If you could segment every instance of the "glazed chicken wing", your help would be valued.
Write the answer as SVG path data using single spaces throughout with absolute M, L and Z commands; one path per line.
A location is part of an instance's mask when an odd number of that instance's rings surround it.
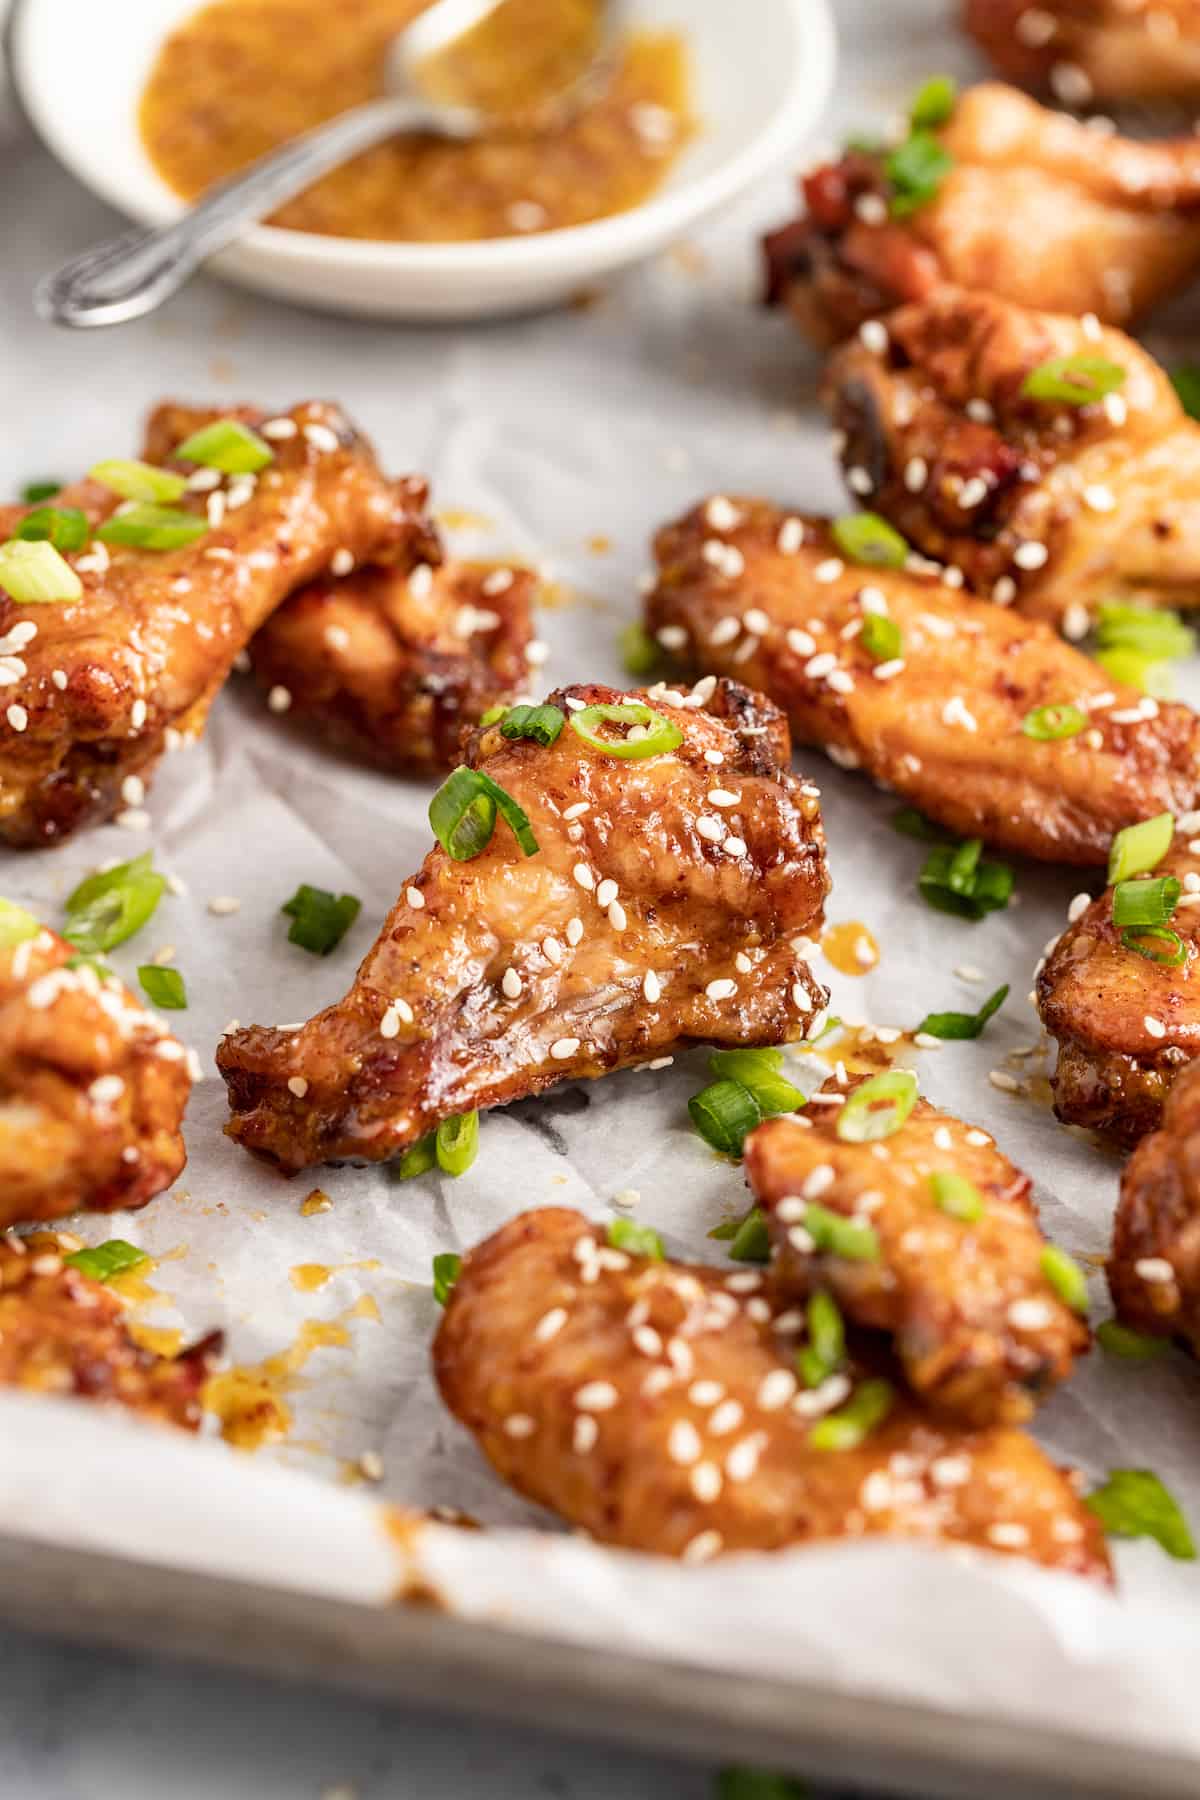
M 1192 1065 L 1181 1074 L 1165 1100 L 1161 1127 L 1137 1146 L 1124 1170 L 1107 1273 L 1112 1296 L 1120 1319 L 1136 1330 L 1184 1340 L 1200 1356 L 1200 1065 Z
M 147 1011 L 114 976 L 103 980 L 87 962 L 70 968 L 75 949 L 28 918 L 28 934 L 14 941 L 13 919 L 27 920 L 10 907 L 0 915 L 0 1201 L 0 1228 L 25 1220 L 52 1220 L 80 1208 L 107 1211 L 140 1207 L 176 1180 L 186 1161 L 180 1126 L 192 1083 L 194 1058 L 155 1015 Z
M 921 1100 L 899 1131 L 879 1143 L 843 1141 L 836 1131 L 840 1108 L 823 1104 L 763 1123 L 745 1142 L 748 1181 L 767 1218 L 774 1254 L 772 1274 L 781 1292 L 804 1299 L 825 1291 L 852 1325 L 888 1334 L 913 1394 L 934 1411 L 967 1427 L 1018 1423 L 1030 1416 L 1036 1399 L 1069 1375 L 1075 1357 L 1089 1346 L 1087 1326 L 1061 1299 L 1041 1267 L 1046 1244 L 1031 1200 L 1029 1179 L 1004 1156 L 989 1136 Z M 848 1257 L 825 1245 L 813 1221 L 831 1213 L 859 1225 Z M 821 1093 L 846 1099 L 861 1083 L 841 1087 L 831 1080 Z
M 802 178 L 803 215 L 765 239 L 768 304 L 785 304 L 807 337 L 820 346 L 834 345 L 897 305 L 929 299 L 943 286 L 983 290 L 1022 305 L 1078 315 L 1092 314 L 1113 325 L 1129 325 L 1189 282 L 1200 266 L 1200 146 L 1192 136 L 1149 144 L 1097 132 L 1000 84 L 984 84 L 963 92 L 937 140 L 953 162 L 934 192 L 914 210 L 893 210 L 886 151 L 853 150 Z
M 824 1539 L 882 1535 L 1013 1552 L 1062 1570 L 1108 1579 L 1108 1560 L 1101 1533 L 1068 1479 L 1025 1434 L 1004 1427 L 970 1432 L 926 1418 L 912 1401 L 854 1363 L 815 1390 L 801 1389 L 794 1372 L 795 1328 L 758 1271 L 724 1271 L 630 1256 L 614 1249 L 576 1212 L 551 1208 L 516 1217 L 465 1258 L 434 1345 L 435 1371 L 443 1401 L 474 1436 L 497 1473 L 528 1497 L 605 1542 L 700 1562 L 724 1551 L 779 1549 Z M 875 1401 L 876 1417 L 826 1448 L 840 1421 Z
M 1043 624 L 945 586 L 934 572 L 869 568 L 845 563 L 826 522 L 783 511 L 764 502 L 717 496 L 657 534 L 659 578 L 646 603 L 648 626 L 692 673 L 732 674 L 770 695 L 787 713 L 796 743 L 822 746 L 842 766 L 861 767 L 949 830 L 1018 853 L 1065 863 L 1104 864 L 1114 831 L 1141 818 L 1194 805 L 1200 796 L 1200 719 L 1183 705 L 1159 705 L 1152 719 L 1142 717 L 1140 693 L 1115 687 L 1102 669 Z M 1040 709 L 1065 705 L 1078 709 L 1073 736 L 1034 738 L 1023 728 Z
M 112 1289 L 66 1262 L 54 1234 L 43 1233 L 30 1240 L 10 1235 L 0 1240 L 0 1385 L 121 1405 L 148 1418 L 194 1432 L 201 1420 L 201 1391 L 221 1346 L 221 1334 L 214 1333 L 174 1358 L 161 1357 L 136 1345 L 124 1321 L 122 1300 Z
M 417 494 L 383 479 L 367 444 L 335 407 L 311 402 L 261 423 L 274 451 L 275 462 L 255 478 L 193 470 L 196 489 L 177 504 L 211 520 L 206 534 L 182 548 L 159 550 L 92 543 L 67 555 L 84 587 L 79 601 L 20 606 L 0 592 L 0 839 L 18 847 L 58 842 L 86 821 L 108 818 L 142 786 L 168 743 L 200 733 L 211 701 L 254 631 L 293 589 L 329 569 L 340 551 L 359 560 L 398 556 L 428 531 Z M 55 504 L 81 506 L 94 529 L 118 510 L 118 495 L 92 484 L 60 494 Z M 0 517 L 0 537 L 8 536 L 22 515 L 15 507 Z M 151 423 L 151 439 L 162 436 L 162 424 Z
M 1070 638 L 1083 636 L 1100 601 L 1118 601 L 1184 607 L 1200 604 L 1200 427 L 1188 418 L 1163 371 L 1129 337 L 1071 318 L 1033 312 L 981 293 L 942 293 L 924 304 L 904 308 L 839 351 L 830 364 L 826 400 L 844 437 L 843 462 L 850 488 L 864 504 L 882 514 L 924 555 L 956 567 L 972 590 L 1058 624 Z M 1066 357 L 1086 385 L 1089 365 L 1113 386 L 1103 400 L 1084 404 L 1030 397 L 1022 390 L 1030 377 L 1061 382 L 1053 367 Z
M 1154 871 L 1155 877 L 1175 877 L 1185 889 L 1169 924 L 1183 947 L 1183 961 L 1176 966 L 1155 961 L 1122 943 L 1122 931 L 1112 922 L 1112 887 L 1107 889 L 1071 922 L 1040 968 L 1036 984 L 1037 1007 L 1045 1029 L 1058 1043 L 1057 1071 L 1052 1079 L 1056 1115 L 1066 1123 L 1088 1127 L 1128 1146 L 1158 1126 L 1167 1093 L 1182 1067 L 1200 1054 L 1200 839 L 1200 813 L 1181 819 L 1173 845 Z M 1147 939 L 1148 951 L 1167 949 Z
M 1061 103 L 1074 107 L 1131 101 L 1195 103 L 1200 97 L 1200 7 L 1195 0 L 1035 0 L 964 0 L 964 25 L 1002 74 L 1015 82 L 1051 92 Z
M 548 702 L 568 718 L 551 744 L 505 740 L 498 723 L 474 735 L 468 760 L 527 815 L 537 850 L 526 857 L 503 818 L 480 854 L 461 862 L 436 847 L 402 893 L 348 995 L 297 1031 L 255 1026 L 226 1036 L 217 1053 L 232 1107 L 229 1135 L 290 1171 L 329 1160 L 377 1161 L 395 1156 L 445 1118 L 666 1056 L 690 1042 L 767 1045 L 803 1036 L 826 997 L 791 940 L 818 929 L 828 883 L 818 802 L 788 768 L 787 724 L 773 706 L 734 684 L 709 681 L 692 695 L 654 693 L 647 729 L 676 747 L 637 757 L 628 716 L 605 725 L 589 708 L 621 706 L 621 693 L 593 685 L 559 690 Z

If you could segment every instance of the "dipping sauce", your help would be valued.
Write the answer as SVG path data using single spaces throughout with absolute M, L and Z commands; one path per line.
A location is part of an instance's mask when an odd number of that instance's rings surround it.
M 660 185 L 691 132 L 685 49 L 676 34 L 634 33 L 625 42 L 608 83 L 567 121 L 533 136 L 514 133 L 462 145 L 418 136 L 401 136 L 357 157 L 279 210 L 268 222 L 295 230 L 343 237 L 397 241 L 470 241 L 547 231 L 617 214 L 640 203 Z M 293 136 L 383 92 L 384 54 L 390 38 L 424 8 L 421 0 L 219 0 L 201 9 L 166 40 L 143 94 L 140 122 L 145 147 L 159 174 L 188 200 Z M 560 89 L 563 71 L 573 74 L 596 31 L 596 0 L 505 0 L 500 9 L 432 67 L 430 88 L 511 96 L 513 112 L 524 116 L 540 83 Z M 525 47 L 514 63 L 514 42 Z
M 880 950 L 877 940 L 866 925 L 857 920 L 831 926 L 822 936 L 821 947 L 826 958 L 839 972 L 853 976 L 862 976 L 870 972 L 880 961 Z

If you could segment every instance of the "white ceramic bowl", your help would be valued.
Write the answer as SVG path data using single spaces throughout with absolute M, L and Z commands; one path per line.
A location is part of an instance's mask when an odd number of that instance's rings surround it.
M 521 238 L 446 245 L 349 240 L 259 226 L 213 266 L 233 281 L 275 296 L 338 311 L 414 320 L 501 314 L 558 303 L 589 283 L 650 255 L 741 194 L 799 147 L 818 120 L 832 87 L 836 44 L 827 0 L 638 0 L 631 10 L 636 23 L 679 30 L 689 45 L 701 132 L 654 197 L 626 213 L 585 225 Z M 168 31 L 196 9 L 197 0 L 21 0 L 11 35 L 13 73 L 30 118 L 49 147 L 85 184 L 122 211 L 145 223 L 169 222 L 183 205 L 157 175 L 141 146 L 136 123 L 137 101 L 158 47 Z

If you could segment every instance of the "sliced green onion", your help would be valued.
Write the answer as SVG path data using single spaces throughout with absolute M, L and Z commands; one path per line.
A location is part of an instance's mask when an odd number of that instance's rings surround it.
M 1129 649 L 1149 658 L 1171 660 L 1190 656 L 1196 648 L 1196 633 L 1184 623 L 1181 615 L 1172 611 L 1105 601 L 1098 608 L 1096 629 L 1097 643 L 1100 650 Z
M 1187 948 L 1182 938 L 1174 930 L 1160 927 L 1142 927 L 1124 930 L 1121 934 L 1122 946 L 1147 960 L 1165 967 L 1181 967 L 1187 959 Z
M 308 884 L 301 884 L 291 898 L 281 906 L 280 911 L 292 919 L 287 940 L 314 954 L 328 955 L 337 947 L 356 920 L 361 910 L 361 900 L 345 893 L 339 896 Z
M 165 878 L 153 870 L 150 851 L 130 861 L 83 880 L 67 898 L 63 937 L 86 955 L 103 954 L 130 938 L 147 923 L 156 909 L 166 886 Z
M 1171 372 L 1170 379 L 1184 411 L 1191 418 L 1200 420 L 1200 366 L 1193 364 L 1184 364 Z
M 432 1259 L 433 1295 L 437 1304 L 444 1307 L 460 1273 L 462 1260 L 457 1253 L 440 1253 Z
M 872 1379 L 862 1382 L 849 1402 L 839 1411 L 831 1413 L 814 1425 L 809 1434 L 808 1442 L 813 1449 L 832 1452 L 849 1451 L 858 1448 L 872 1431 L 885 1420 L 892 1407 L 895 1392 L 890 1382 L 880 1379 Z
M 0 951 L 8 950 L 38 935 L 41 927 L 37 918 L 11 901 L 0 897 Z
M 887 1070 L 865 1081 L 852 1092 L 843 1106 L 838 1109 L 835 1130 L 839 1140 L 850 1142 L 871 1142 L 889 1137 L 899 1131 L 912 1112 L 920 1095 L 917 1074 L 906 1070 Z
M 137 460 L 111 459 L 99 463 L 90 470 L 90 478 L 127 500 L 168 505 L 182 497 L 188 484 L 183 476 Z
M 807 1388 L 815 1388 L 840 1368 L 845 1358 L 845 1328 L 841 1313 L 835 1301 L 826 1291 L 819 1290 L 810 1297 L 807 1308 L 807 1325 L 808 1341 L 796 1354 L 797 1372 Z
M 579 737 L 592 749 L 620 759 L 639 760 L 674 750 L 683 740 L 683 733 L 674 722 L 639 702 L 594 705 L 570 714 L 570 725 Z M 617 739 L 601 735 L 598 728 L 602 723 L 623 724 L 644 729 L 645 735 L 636 739 Z
M 850 1261 L 878 1261 L 881 1253 L 877 1235 L 869 1223 L 836 1212 L 810 1201 L 805 1214 L 804 1228 L 812 1239 L 817 1254 L 830 1255 Z
M 105 1282 L 147 1260 L 147 1253 L 123 1240 L 115 1238 L 93 1247 L 88 1247 L 64 1256 L 63 1261 L 96 1281 Z
M 501 735 L 508 740 L 530 739 L 545 747 L 554 743 L 564 727 L 565 716 L 561 710 L 551 705 L 518 705 L 507 710 L 500 722 Z
M 948 122 L 953 113 L 958 95 L 958 86 L 954 79 L 945 75 L 930 77 L 917 92 L 910 109 L 910 125 L 917 131 L 935 129 Z
M 941 1211 L 958 1220 L 968 1223 L 976 1223 L 985 1211 L 985 1202 L 977 1186 L 966 1177 L 954 1170 L 933 1171 L 928 1178 L 935 1203 Z
M 717 1780 L 717 1800 L 809 1800 L 809 1791 L 805 1784 L 786 1775 L 750 1767 L 733 1766 L 719 1770 Z
M 1095 1329 L 1096 1340 L 1107 1353 L 1124 1360 L 1141 1361 L 1153 1360 L 1165 1354 L 1169 1347 L 1167 1339 L 1131 1329 L 1113 1317 L 1102 1322 Z
M 1150 1537 L 1175 1560 L 1196 1560 L 1196 1547 L 1186 1519 L 1178 1504 L 1158 1476 L 1149 1470 L 1113 1470 L 1104 1484 L 1085 1497 L 1084 1504 L 1099 1518 L 1109 1535 L 1129 1538 Z
M 47 541 L 60 551 L 71 551 L 81 549 L 87 544 L 90 533 L 90 524 L 86 514 L 79 508 L 60 508 L 45 506 L 31 511 L 20 521 L 14 533 L 16 539 L 24 541 Z
M 731 1260 L 755 1264 L 767 1264 L 770 1259 L 770 1245 L 768 1228 L 765 1216 L 760 1208 L 754 1207 L 747 1214 L 738 1226 L 733 1236 L 728 1253 Z
M 1175 689 L 1169 662 L 1123 647 L 1110 648 L 1095 651 L 1095 660 L 1116 683 L 1137 689 L 1158 699 L 1171 698 Z
M 471 769 L 463 765 L 453 771 L 428 805 L 430 823 L 442 847 L 454 861 L 468 861 L 480 854 L 492 838 L 498 811 L 513 832 L 524 856 L 537 854 L 538 846 L 527 815 L 506 790 L 481 771 Z
M 907 217 L 935 198 L 944 180 L 954 166 L 954 158 L 929 130 L 914 130 L 907 139 L 888 155 L 884 163 L 884 172 L 893 189 L 889 209 L 893 217 Z
M 1058 703 L 1045 705 L 1032 710 L 1024 717 L 1021 728 L 1024 735 L 1037 741 L 1058 741 L 1072 738 L 1084 730 L 1089 722 L 1088 715 L 1079 707 L 1071 703 Z
M 926 903 L 935 909 L 973 920 L 980 920 L 990 911 L 1003 909 L 1008 903 L 1014 883 L 1013 870 L 1006 864 L 980 861 L 981 841 L 974 839 L 958 846 L 942 845 L 932 849 L 918 878 L 919 891 Z
M 26 484 L 19 495 L 23 504 L 34 505 L 51 498 L 61 491 L 65 484 L 59 481 L 49 479 Z
M 1085 1316 L 1089 1310 L 1086 1278 L 1079 1264 L 1057 1245 L 1049 1244 L 1042 1251 L 1039 1264 L 1041 1272 L 1063 1302 L 1073 1310 Z
M 893 814 L 891 820 L 892 829 L 901 835 L 921 841 L 936 843 L 944 841 L 945 833 L 915 808 L 911 807 L 902 807 Z
M 479 723 L 482 728 L 487 728 L 501 720 L 509 709 L 502 704 L 496 704 L 489 708 L 482 716 Z
M 607 1241 L 610 1246 L 630 1254 L 660 1261 L 665 1259 L 665 1248 L 661 1236 L 654 1228 L 638 1224 L 632 1220 L 620 1218 L 610 1221 L 607 1230 Z
M 184 1010 L 188 1004 L 184 979 L 179 971 L 165 966 L 151 964 L 140 966 L 137 971 L 138 979 L 143 990 L 153 1004 L 165 1010 Z
M 1118 927 L 1160 926 L 1166 924 L 1175 912 L 1182 891 L 1180 882 L 1173 876 L 1153 878 L 1140 877 L 1119 882 L 1112 891 L 1112 922 Z
M 427 1173 L 437 1165 L 436 1142 L 436 1132 L 431 1132 L 406 1149 L 394 1166 L 394 1175 L 396 1180 L 409 1180 Z
M 924 1033 L 946 1040 L 974 1040 L 981 1035 L 988 1022 L 1003 1005 L 1010 991 L 1006 983 L 994 992 L 975 1014 L 952 1011 L 927 1015 L 918 1027 L 918 1033 Z
M 862 512 L 834 518 L 830 527 L 830 534 L 841 553 L 854 563 L 872 567 L 903 568 L 909 555 L 909 547 L 904 539 L 885 519 L 872 512 Z
M 19 604 L 76 601 L 83 595 L 83 585 L 79 577 L 54 546 L 47 541 L 28 541 L 14 539 L 0 545 L 0 586 Z
M 113 515 L 99 527 L 96 535 L 103 543 L 162 552 L 183 548 L 207 534 L 208 528 L 207 519 L 196 514 L 152 504 L 135 503 Z
M 864 615 L 860 641 L 870 656 L 877 662 L 887 662 L 900 657 L 903 647 L 903 638 L 899 627 L 890 616 L 872 612 Z
M 478 1113 L 474 1111 L 442 1120 L 438 1125 L 435 1136 L 435 1150 L 437 1162 L 442 1171 L 453 1177 L 460 1176 L 470 1168 L 476 1159 L 478 1151 L 479 1129 Z
M 254 431 L 236 419 L 226 418 L 201 428 L 175 447 L 173 455 L 180 460 L 193 462 L 229 474 L 247 474 L 256 473 L 274 461 L 274 453 L 268 444 Z
M 688 1101 L 688 1108 L 694 1127 L 710 1146 L 724 1154 L 737 1157 L 741 1155 L 745 1136 L 762 1121 L 762 1112 L 753 1096 L 741 1082 L 724 1079 L 711 1084 Z
M 1021 392 L 1024 397 L 1038 401 L 1059 403 L 1080 407 L 1100 401 L 1124 385 L 1127 372 L 1123 366 L 1102 357 L 1082 353 L 1049 359 L 1030 372 L 1022 384 Z
M 779 1072 L 783 1057 L 778 1050 L 733 1050 L 715 1052 L 710 1058 L 710 1067 L 715 1075 L 739 1081 L 753 1096 L 764 1118 L 792 1112 L 805 1104 L 805 1096 Z
M 1114 836 L 1110 849 L 1107 877 L 1108 883 L 1112 885 L 1153 869 L 1169 851 L 1174 836 L 1175 822 L 1171 813 L 1164 813 L 1146 821 L 1124 828 Z
M 114 971 L 101 957 L 79 953 L 68 958 L 65 967 L 73 970 L 85 966 L 91 968 L 101 981 L 114 978 Z
M 635 622 L 623 628 L 619 637 L 619 648 L 622 662 L 626 672 L 635 677 L 645 676 L 653 672 L 662 660 L 662 648 L 641 623 Z

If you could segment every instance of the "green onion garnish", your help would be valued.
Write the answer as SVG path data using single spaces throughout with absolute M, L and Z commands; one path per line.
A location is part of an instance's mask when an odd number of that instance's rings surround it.
M 902 807 L 893 814 L 891 820 L 892 829 L 901 835 L 921 841 L 937 843 L 944 841 L 945 835 L 941 828 L 929 820 L 914 807 Z
M 1132 1329 L 1113 1317 L 1100 1323 L 1095 1330 L 1096 1340 L 1107 1353 L 1124 1360 L 1143 1361 L 1155 1359 L 1165 1354 L 1169 1346 L 1166 1339 Z
M 444 1173 L 453 1177 L 460 1176 L 470 1168 L 476 1159 L 478 1151 L 479 1129 L 478 1113 L 474 1111 L 442 1120 L 438 1125 L 435 1136 L 435 1151 L 437 1163 Z
M 62 1261 L 95 1280 L 105 1282 L 147 1260 L 147 1253 L 116 1237 L 97 1246 L 84 1248 L 65 1256 Z
M 845 1357 L 845 1329 L 841 1313 L 835 1301 L 826 1291 L 819 1290 L 810 1297 L 807 1308 L 807 1342 L 796 1354 L 797 1372 L 807 1388 L 815 1388 L 841 1367 Z
M 193 462 L 229 474 L 247 474 L 256 473 L 274 461 L 274 452 L 258 434 L 236 419 L 226 418 L 198 430 L 176 446 L 173 455 L 180 460 Z
M 165 1010 L 184 1010 L 188 1005 L 184 978 L 178 971 L 169 967 L 152 964 L 140 966 L 137 971 L 139 981 L 143 990 L 153 1004 Z
M 453 771 L 431 800 L 428 811 L 431 825 L 442 847 L 454 861 L 467 861 L 480 854 L 492 838 L 498 812 L 510 827 L 524 856 L 536 855 L 538 848 L 527 814 L 505 789 L 484 773 L 462 765 Z
M 917 1074 L 906 1070 L 887 1070 L 865 1081 L 851 1093 L 846 1102 L 838 1111 L 835 1129 L 839 1139 L 849 1142 L 872 1142 L 894 1135 L 903 1125 L 915 1107 L 919 1094 Z
M 619 637 L 619 648 L 622 662 L 626 672 L 635 677 L 645 676 L 653 672 L 661 661 L 663 653 L 659 645 L 642 624 L 635 622 L 623 628 Z
M 880 1254 L 879 1240 L 874 1230 L 866 1221 L 854 1219 L 810 1201 L 804 1217 L 804 1228 L 812 1239 L 816 1253 L 835 1256 L 849 1261 L 878 1261 Z
M 724 1154 L 737 1157 L 741 1155 L 745 1136 L 762 1121 L 762 1111 L 750 1091 L 740 1081 L 721 1079 L 688 1100 L 688 1108 L 694 1127 L 710 1146 Z
M 1113 888 L 1112 905 L 1112 922 L 1118 927 L 1162 926 L 1169 921 L 1176 909 L 1181 893 L 1181 884 L 1174 876 L 1150 878 L 1142 877 L 1120 882 Z
M 48 479 L 27 484 L 21 489 L 20 498 L 24 505 L 36 505 L 51 498 L 61 491 L 65 483 Z
M 436 1302 L 444 1307 L 457 1280 L 461 1267 L 462 1259 L 457 1253 L 440 1253 L 432 1259 L 433 1295 Z
M 871 567 L 902 568 L 909 557 L 909 547 L 904 539 L 885 519 L 872 512 L 862 512 L 834 518 L 830 527 L 830 534 L 842 554 L 853 562 Z
M 208 533 L 207 520 L 196 514 L 153 504 L 135 503 L 113 515 L 99 527 L 96 536 L 107 544 L 164 552 L 186 547 Z
M 808 1442 L 813 1449 L 832 1452 L 853 1450 L 860 1446 L 872 1430 L 885 1420 L 893 1405 L 894 1391 L 890 1382 L 880 1379 L 872 1379 L 863 1382 L 846 1405 L 839 1411 L 829 1414 L 810 1429 Z
M 1183 965 L 1187 958 L 1187 948 L 1182 938 L 1173 929 L 1157 927 L 1128 928 L 1120 933 L 1122 946 L 1147 960 L 1165 967 L 1178 967 Z
M 939 1209 L 955 1219 L 969 1223 L 977 1222 L 985 1210 L 985 1203 L 979 1190 L 973 1182 L 956 1171 L 946 1170 L 930 1173 L 929 1182 L 933 1198 Z
M 29 541 L 14 539 L 0 545 L 0 586 L 19 604 L 76 601 L 83 595 L 83 585 L 79 577 L 54 546 L 47 541 Z
M 982 841 L 973 839 L 957 846 L 941 844 L 931 851 L 918 877 L 919 892 L 926 903 L 935 909 L 973 920 L 980 920 L 990 911 L 1003 909 L 1008 903 L 1014 883 L 1013 870 L 1006 864 L 981 861 Z
M 1184 364 L 1171 372 L 1170 379 L 1184 411 L 1191 418 L 1200 420 L 1200 366 L 1193 364 Z
M 897 218 L 909 216 L 935 198 L 944 180 L 954 166 L 954 159 L 929 130 L 914 130 L 907 139 L 888 155 L 884 163 L 884 172 L 893 189 L 888 210 Z
M 90 525 L 86 514 L 80 508 L 58 508 L 45 506 L 38 508 L 25 515 L 16 528 L 14 538 L 25 541 L 47 541 L 60 551 L 71 551 L 81 549 L 87 544 L 90 533 Z
M 1021 390 L 1023 396 L 1037 401 L 1059 403 L 1080 407 L 1100 401 L 1124 385 L 1127 371 L 1123 366 L 1101 357 L 1081 353 L 1052 358 L 1038 366 L 1025 377 Z
M 509 709 L 502 704 L 496 704 L 489 708 L 482 716 L 479 723 L 482 728 L 488 728 L 503 718 Z
M 89 472 L 90 478 L 127 500 L 168 505 L 182 497 L 186 490 L 186 479 L 179 474 L 157 468 L 142 461 L 119 459 L 110 459 L 97 464 Z
M 786 1775 L 749 1767 L 734 1766 L 719 1770 L 717 1781 L 717 1800 L 809 1800 L 809 1791 L 805 1784 Z
M 910 123 L 915 131 L 935 129 L 948 122 L 953 112 L 958 96 L 957 82 L 949 76 L 933 76 L 924 83 L 915 96 L 910 109 Z
M 638 1224 L 632 1220 L 620 1218 L 611 1221 L 607 1228 L 607 1240 L 610 1246 L 630 1254 L 660 1261 L 665 1259 L 665 1248 L 660 1234 L 652 1227 Z
M 158 905 L 166 886 L 165 878 L 152 869 L 152 852 L 147 852 L 130 861 L 84 879 L 67 898 L 63 937 L 86 955 L 103 954 L 129 939 L 148 922 Z
M 1157 1475 L 1150 1470 L 1113 1470 L 1104 1484 L 1085 1497 L 1084 1504 L 1099 1518 L 1109 1535 L 1128 1538 L 1151 1537 L 1172 1557 L 1178 1560 L 1196 1560 L 1196 1548 L 1187 1521 L 1178 1504 Z
M 519 705 L 506 710 L 500 722 L 501 735 L 507 740 L 531 739 L 544 747 L 553 744 L 563 729 L 565 715 L 556 707 L 549 705 Z
M 765 1216 L 760 1208 L 753 1207 L 738 1225 L 733 1235 L 728 1254 L 731 1260 L 755 1264 L 767 1264 L 770 1259 L 770 1246 L 768 1229 Z
M 1146 821 L 1124 828 L 1115 835 L 1110 848 L 1107 876 L 1108 884 L 1113 885 L 1153 869 L 1167 853 L 1174 837 L 1175 821 L 1171 813 L 1164 813 Z
M 1175 690 L 1169 662 L 1161 659 L 1144 655 L 1132 649 L 1119 646 L 1111 649 L 1096 649 L 1095 660 L 1116 683 L 1128 686 L 1159 699 L 1169 699 Z
M 291 898 L 279 910 L 292 918 L 287 940 L 315 954 L 327 955 L 338 946 L 361 912 L 361 900 L 345 893 L 339 896 L 308 884 L 301 884 Z
M 1104 651 L 1123 649 L 1133 651 L 1152 659 L 1172 660 L 1190 656 L 1196 648 L 1196 633 L 1186 625 L 1176 612 L 1106 601 L 1098 607 L 1096 630 L 1097 646 Z
M 41 928 L 36 917 L 11 901 L 0 897 L 0 951 L 8 950 L 36 936 Z
M 1079 1264 L 1057 1245 L 1049 1244 L 1042 1251 L 1039 1265 L 1042 1273 L 1064 1304 L 1086 1316 L 1089 1306 L 1085 1274 Z
M 870 656 L 877 662 L 887 662 L 897 658 L 902 654 L 903 644 L 902 633 L 893 619 L 886 615 L 871 612 L 864 615 L 860 641 Z
M 431 1132 L 406 1149 L 394 1166 L 394 1175 L 396 1180 L 408 1180 L 421 1176 L 433 1169 L 437 1163 L 436 1144 L 436 1133 Z
M 928 1014 L 916 1030 L 945 1040 L 974 1040 L 981 1035 L 988 1022 L 1003 1005 L 1010 990 L 1006 983 L 994 992 L 975 1014 L 952 1011 Z
M 710 1057 L 710 1067 L 714 1075 L 740 1082 L 753 1096 L 764 1118 L 792 1112 L 805 1104 L 805 1096 L 781 1074 L 782 1056 L 778 1050 L 732 1050 L 715 1052 Z
M 639 760 L 674 750 L 683 740 L 683 733 L 671 720 L 639 702 L 594 705 L 570 714 L 570 726 L 590 748 L 620 759 Z M 598 728 L 602 723 L 625 724 L 645 730 L 642 737 L 617 739 L 601 735 Z
M 1021 728 L 1024 735 L 1037 741 L 1058 741 L 1072 738 L 1084 730 L 1089 723 L 1088 716 L 1082 709 L 1070 702 L 1045 705 L 1032 710 L 1024 717 Z

